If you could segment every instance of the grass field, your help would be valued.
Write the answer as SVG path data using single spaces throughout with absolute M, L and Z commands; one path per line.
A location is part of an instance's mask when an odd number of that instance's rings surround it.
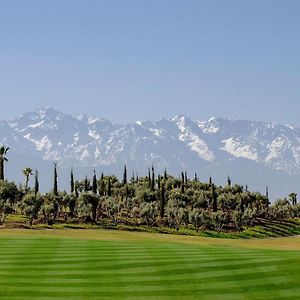
M 87 299 L 246 299 L 300 299 L 300 237 L 257 240 L 239 240 L 217 239 L 144 233 L 97 230 L 0 230 L 0 299 Z

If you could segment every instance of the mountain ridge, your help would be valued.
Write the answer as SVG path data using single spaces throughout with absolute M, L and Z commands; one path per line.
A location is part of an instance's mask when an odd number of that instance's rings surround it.
M 90 169 L 95 168 L 113 172 L 123 169 L 124 163 L 131 169 L 142 174 L 153 164 L 159 173 L 165 169 L 176 174 L 183 170 L 188 171 L 190 175 L 196 172 L 205 172 L 205 176 L 212 173 L 228 174 L 232 172 L 240 174 L 237 179 L 245 177 L 245 173 L 249 172 L 250 180 L 255 177 L 258 169 L 267 174 L 275 174 L 286 177 L 300 176 L 300 129 L 295 126 L 271 122 L 240 120 L 233 120 L 217 117 L 212 117 L 206 121 L 194 120 L 184 115 L 177 115 L 169 119 L 164 118 L 154 121 L 137 121 L 124 124 L 114 124 L 105 118 L 85 115 L 75 116 L 60 112 L 49 106 L 45 106 L 33 112 L 24 113 L 14 119 L 0 121 L 0 143 L 10 147 L 15 156 L 27 155 L 44 162 L 50 162 L 57 161 L 61 169 L 80 168 Z M 232 164 L 235 171 L 230 171 Z

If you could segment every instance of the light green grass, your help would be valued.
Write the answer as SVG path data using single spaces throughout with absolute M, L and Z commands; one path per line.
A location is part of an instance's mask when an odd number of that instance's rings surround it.
M 60 299 L 64 300 L 115 299 L 256 299 L 300 299 L 300 241 L 298 237 L 291 238 L 256 240 L 229 240 L 129 232 L 97 230 L 0 230 L 0 299 Z

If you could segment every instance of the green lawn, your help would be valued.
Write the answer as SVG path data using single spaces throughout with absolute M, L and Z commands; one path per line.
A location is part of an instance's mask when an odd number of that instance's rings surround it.
M 203 238 L 140 233 L 116 232 L 96 230 L 62 230 L 58 231 L 0 230 L 0 299 L 85 299 L 222 299 L 300 299 L 300 237 L 278 239 L 256 240 L 221 240 Z

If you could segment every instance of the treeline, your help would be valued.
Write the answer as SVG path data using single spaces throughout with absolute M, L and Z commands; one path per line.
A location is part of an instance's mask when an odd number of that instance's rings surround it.
M 260 220 L 274 220 L 281 221 L 300 216 L 300 206 L 297 202 L 297 194 L 293 193 L 286 198 L 277 200 L 272 206 L 269 201 L 268 190 L 265 195 L 249 191 L 247 186 L 232 183 L 229 177 L 225 186 L 217 186 L 210 177 L 207 183 L 199 180 L 196 173 L 191 179 L 186 172 L 182 172 L 179 178 L 172 176 L 166 172 L 157 175 L 154 168 L 149 169 L 146 176 L 140 177 L 135 174 L 128 178 L 126 165 L 121 180 L 115 176 L 102 174 L 98 178 L 95 170 L 92 178 L 86 177 L 82 180 L 76 180 L 72 170 L 70 174 L 70 188 L 68 192 L 58 190 L 58 176 L 56 163 L 54 164 L 53 179 L 53 190 L 45 194 L 40 193 L 38 173 L 29 168 L 22 170 L 26 180 L 23 185 L 18 186 L 13 182 L 8 182 L 4 178 L 4 170 L 0 168 L 0 175 L 3 175 L 0 181 L 0 221 L 3 225 L 8 214 L 20 214 L 26 216 L 30 225 L 41 223 L 52 224 L 56 222 L 101 223 L 105 222 L 111 224 L 125 224 L 134 226 L 167 227 L 178 230 L 182 227 L 192 228 L 197 231 L 206 229 L 218 231 L 241 230 L 259 224 Z M 31 176 L 34 176 L 34 184 L 30 188 L 28 183 Z

